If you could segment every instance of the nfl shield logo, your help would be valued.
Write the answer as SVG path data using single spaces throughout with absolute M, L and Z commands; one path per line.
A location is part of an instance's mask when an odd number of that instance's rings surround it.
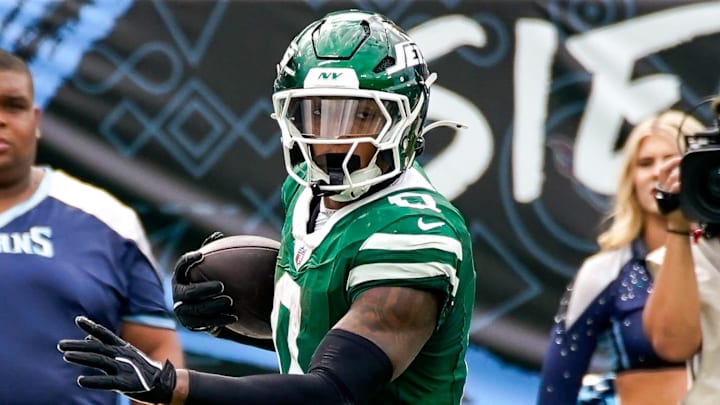
M 300 246 L 299 248 L 296 244 L 295 248 L 294 263 L 296 268 L 299 268 L 305 262 L 307 250 L 305 246 Z

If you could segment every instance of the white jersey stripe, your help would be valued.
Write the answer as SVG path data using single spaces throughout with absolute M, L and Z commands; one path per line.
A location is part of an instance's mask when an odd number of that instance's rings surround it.
M 423 249 L 434 249 L 443 250 L 455 254 L 458 260 L 462 260 L 462 248 L 459 241 L 450 237 L 439 235 L 398 234 L 375 233 L 366 240 L 360 248 L 360 250 L 368 250 L 373 249 L 395 251 L 405 251 Z
M 452 296 L 454 297 L 458 287 L 459 281 L 454 267 L 445 263 L 433 262 L 426 262 L 424 263 L 376 263 L 361 265 L 354 268 L 349 273 L 346 289 L 359 285 L 366 282 L 378 280 L 401 279 L 411 279 L 444 276 L 449 278 L 452 286 Z

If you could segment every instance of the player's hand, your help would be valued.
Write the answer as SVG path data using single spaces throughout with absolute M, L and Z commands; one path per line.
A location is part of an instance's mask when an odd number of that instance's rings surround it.
M 203 254 L 199 251 L 192 251 L 184 254 L 180 257 L 175 266 L 172 279 L 172 286 L 174 305 L 174 311 L 181 324 L 192 331 L 207 331 L 216 335 L 221 327 L 235 322 L 239 319 L 232 313 L 233 302 L 232 298 L 224 293 L 224 285 L 219 281 L 191 282 L 188 276 L 190 269 L 203 260 Z M 215 232 L 203 241 L 202 246 L 222 238 L 223 234 L 219 232 Z
M 106 375 L 79 376 L 77 380 L 78 385 L 85 388 L 117 391 L 137 401 L 147 403 L 170 403 L 176 383 L 176 374 L 174 366 L 168 361 L 163 365 L 148 358 L 145 354 L 104 327 L 82 316 L 77 316 L 75 320 L 76 325 L 89 334 L 84 340 L 61 340 L 58 344 L 58 350 L 63 353 L 63 359 L 67 362 L 98 369 Z

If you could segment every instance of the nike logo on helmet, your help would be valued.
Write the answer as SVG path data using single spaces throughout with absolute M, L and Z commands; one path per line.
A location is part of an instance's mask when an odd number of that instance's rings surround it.
M 436 222 L 424 223 L 423 218 L 419 218 L 417 224 L 420 229 L 424 231 L 428 231 L 442 226 L 446 224 L 443 222 Z

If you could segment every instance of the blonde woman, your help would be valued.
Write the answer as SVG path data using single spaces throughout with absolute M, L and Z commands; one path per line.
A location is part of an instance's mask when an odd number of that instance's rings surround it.
M 671 110 L 647 119 L 635 127 L 628 136 L 624 149 L 624 159 L 609 228 L 597 237 L 601 251 L 585 260 L 563 299 L 552 331 L 542 369 L 542 378 L 538 399 L 538 405 L 550 405 L 583 403 L 635 405 L 648 404 L 657 405 L 676 404 L 687 390 L 684 364 L 662 360 L 654 351 L 643 331 L 642 314 L 652 282 L 650 274 L 646 271 L 645 260 L 646 253 L 662 246 L 666 235 L 666 219 L 659 213 L 653 192 L 660 168 L 666 160 L 680 155 L 676 141 L 682 124 L 682 133 L 690 133 L 704 128 L 697 120 L 678 111 Z M 609 379 L 603 392 L 589 402 L 578 398 L 583 379 L 599 344 L 610 349 L 614 379 Z

